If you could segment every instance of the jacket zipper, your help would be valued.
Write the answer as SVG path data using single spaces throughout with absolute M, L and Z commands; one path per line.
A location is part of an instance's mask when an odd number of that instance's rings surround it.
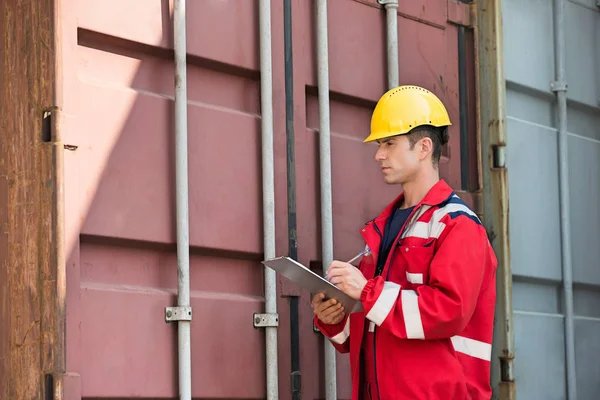
M 375 325 L 373 333 L 373 361 L 374 367 L 375 385 L 377 390 L 378 398 L 380 400 L 380 395 L 378 379 L 377 368 L 376 357 L 377 359 L 376 346 L 376 334 L 377 328 Z M 383 240 L 383 236 L 374 220 L 373 225 L 380 238 L 379 255 L 381 255 L 381 248 Z M 380 275 L 376 269 L 375 276 Z M 370 387 L 369 389 L 369 395 L 371 395 Z M 381 273 L 384 271 L 382 269 Z
M 390 250 L 391 253 L 387 260 L 392 260 L 395 252 L 395 249 L 399 243 L 404 232 L 420 208 L 418 205 L 408 217 L 403 226 L 400 230 L 399 236 L 391 247 Z M 375 326 L 373 333 L 373 351 L 374 369 L 375 383 L 377 390 L 377 394 L 378 400 L 381 400 L 379 385 L 378 380 L 377 365 L 376 361 L 377 357 L 376 345 L 377 341 L 376 336 L 377 326 Z M 380 244 L 379 255 L 381 255 L 381 248 L 383 240 L 383 236 L 374 220 L 373 225 L 380 238 Z M 385 269 L 385 263 L 382 270 L 379 274 L 376 270 L 375 277 L 383 273 L 383 269 Z M 387 276 L 389 276 L 390 269 L 388 268 L 386 279 L 387 281 Z M 369 392 L 370 395 L 370 389 Z
M 379 380 L 377 377 L 377 325 L 373 329 L 373 369 L 375 377 L 375 386 L 377 389 L 377 400 L 381 399 L 381 395 L 379 393 Z M 379 236 L 379 255 L 381 255 L 381 246 L 383 243 L 383 235 L 374 220 L 373 225 L 375 228 L 375 230 Z M 375 277 L 384 272 L 382 268 L 381 272 L 380 272 L 375 270 Z M 371 391 L 369 387 L 369 396 L 371 395 Z

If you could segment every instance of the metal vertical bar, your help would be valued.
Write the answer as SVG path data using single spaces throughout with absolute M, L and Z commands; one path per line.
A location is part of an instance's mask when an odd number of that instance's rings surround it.
M 262 161 L 263 235 L 265 259 L 275 258 L 275 222 L 274 177 L 273 121 L 272 92 L 272 61 L 271 38 L 271 15 L 270 0 L 260 0 L 259 7 L 260 57 L 261 85 L 261 123 L 262 145 Z M 277 327 L 266 327 L 266 378 L 267 400 L 278 400 L 278 366 Z M 277 314 L 276 281 L 276 272 L 265 266 L 264 271 L 265 293 L 265 311 L 269 314 Z
M 189 227 L 188 204 L 188 157 L 187 134 L 187 100 L 186 45 L 186 0 L 174 0 L 174 41 L 175 63 L 175 138 L 176 160 L 176 222 L 177 244 L 178 284 L 178 307 L 190 307 L 189 270 Z M 178 327 L 179 392 L 181 400 L 191 400 L 191 320 L 178 320 Z
M 293 69 L 292 36 L 292 19 L 291 0 L 284 0 L 284 46 L 285 68 L 285 87 L 286 109 L 286 141 L 287 145 L 286 150 L 287 170 L 288 208 L 289 252 L 292 259 L 297 260 L 296 216 L 295 179 L 295 162 L 294 107 L 293 98 L 294 94 L 293 87 Z
M 333 260 L 333 236 L 332 203 L 331 158 L 329 91 L 328 36 L 327 5 L 327 0 L 316 0 L 317 40 L 318 99 L 319 105 L 319 141 L 320 183 L 321 213 L 322 259 L 323 273 L 326 274 L 327 269 Z M 336 363 L 336 351 L 328 338 L 324 337 L 325 388 L 326 400 L 337 400 Z
M 573 400 L 577 399 L 576 380 L 576 369 L 574 338 L 573 284 L 572 275 L 571 227 L 570 220 L 570 199 L 568 154 L 567 111 L 567 84 L 565 74 L 565 35 L 564 20 L 565 14 L 564 10 L 565 6 L 564 0 L 554 0 L 554 44 L 555 66 L 555 82 L 551 82 L 551 89 L 556 93 L 557 101 L 557 110 L 558 140 L 560 208 L 562 259 L 562 265 L 565 314 L 565 331 L 567 375 L 567 385 L 568 399 Z
M 398 0 L 378 0 L 379 4 L 385 5 L 386 13 L 387 50 L 387 62 L 388 84 L 388 88 L 390 89 L 399 85 L 399 72 L 398 39 L 398 21 L 397 16 Z
M 471 190 L 469 169 L 470 165 L 469 160 L 470 153 L 469 151 L 468 118 L 468 105 L 467 98 L 468 94 L 467 75 L 467 68 L 466 41 L 465 26 L 458 26 L 458 65 L 459 87 L 459 110 L 460 132 L 460 158 L 461 186 L 463 190 Z
M 293 61 L 292 16 L 292 7 L 291 0 L 284 0 L 284 55 L 285 61 L 284 65 L 285 85 L 286 120 L 286 138 L 287 184 L 288 208 L 288 227 L 289 257 L 295 260 L 298 259 L 296 206 L 295 148 L 294 119 Z M 300 400 L 301 384 L 299 340 L 299 303 L 297 298 L 290 297 L 290 333 L 291 355 L 291 391 L 293 400 Z
M 301 390 L 300 356 L 300 342 L 299 337 L 300 333 L 299 326 L 299 301 L 298 296 L 289 296 L 290 312 L 290 327 L 291 349 L 291 391 L 293 400 L 300 400 Z
M 476 3 L 477 11 L 475 28 L 478 36 L 479 82 L 478 106 L 479 104 L 479 125 L 481 129 L 483 198 L 484 208 L 483 221 L 498 260 L 497 279 L 497 298 L 496 302 L 491 367 L 491 381 L 494 399 L 509 400 L 516 400 L 516 390 L 514 374 L 514 360 L 515 354 L 512 297 L 512 273 L 510 261 L 508 184 L 508 170 L 505 165 L 506 123 L 506 102 L 503 51 L 503 32 L 501 0 L 481 0 Z

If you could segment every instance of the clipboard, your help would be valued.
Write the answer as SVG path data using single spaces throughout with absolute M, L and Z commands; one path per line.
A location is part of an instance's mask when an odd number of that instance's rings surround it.
M 323 277 L 315 273 L 303 265 L 288 257 L 279 257 L 263 261 L 262 264 L 274 270 L 290 280 L 299 286 L 309 291 L 314 294 L 322 292 L 325 293 L 325 299 L 335 299 L 342 304 L 347 313 L 363 311 L 362 303 L 358 300 L 353 299 Z

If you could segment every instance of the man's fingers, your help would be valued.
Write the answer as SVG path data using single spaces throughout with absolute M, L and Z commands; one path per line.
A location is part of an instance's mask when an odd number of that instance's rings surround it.
M 333 277 L 330 279 L 330 283 L 337 285 L 344 282 L 344 279 L 342 277 L 336 276 L 337 277 Z
M 317 305 L 321 303 L 321 293 L 316 293 L 318 294 L 314 295 L 311 301 L 312 305 L 316 307 Z
M 327 271 L 327 276 L 330 281 L 333 277 L 348 275 L 347 274 L 349 273 L 347 264 L 334 264 L 333 262 Z
M 318 294 L 314 295 L 311 302 L 314 308 L 315 308 L 322 304 L 324 299 L 325 295 L 324 293 L 316 293 Z
M 332 315 L 339 310 L 343 309 L 342 308 L 341 304 L 338 304 L 331 306 L 323 310 L 320 314 L 323 318 Z
M 344 310 L 342 309 L 338 309 L 333 313 L 326 317 L 328 325 L 329 324 L 336 324 L 340 322 L 343 318 L 345 314 Z
M 334 299 L 330 299 L 326 301 L 323 300 L 325 296 L 323 293 L 319 293 L 314 296 L 312 301 L 313 309 L 314 314 L 323 322 L 327 324 L 335 324 L 340 322 L 343 318 L 345 314 L 343 307 L 338 301 Z
M 330 315 L 332 313 L 341 307 L 341 305 L 339 304 L 334 304 L 336 305 L 332 305 L 325 307 L 324 307 L 319 310 L 321 315 L 324 316 Z
M 345 312 L 341 312 L 332 322 L 332 324 L 336 324 L 342 321 L 345 315 Z
M 339 277 L 344 276 L 348 273 L 344 270 L 338 269 L 336 270 L 330 271 L 329 270 L 327 275 L 329 279 L 330 280 L 335 277 Z
M 326 301 L 321 301 L 323 302 L 319 303 L 318 307 L 320 310 L 324 310 L 338 303 L 337 300 L 333 299 L 330 299 Z

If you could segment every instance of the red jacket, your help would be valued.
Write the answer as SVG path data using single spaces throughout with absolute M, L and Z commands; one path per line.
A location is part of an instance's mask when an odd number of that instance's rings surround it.
M 380 399 L 442 400 L 491 399 L 490 363 L 496 288 L 495 282 L 497 261 L 484 228 L 478 218 L 443 180 L 435 185 L 412 212 L 391 249 L 381 276 L 374 277 L 380 243 L 385 225 L 401 195 L 376 218 L 366 224 L 361 233 L 371 252 L 364 256 L 358 266 L 368 281 L 361 295 L 364 312 L 353 313 L 337 325 L 325 325 L 315 317 L 315 323 L 341 353 L 350 352 L 353 399 L 359 399 L 361 370 L 360 350 L 366 318 L 374 323 L 375 372 Z

